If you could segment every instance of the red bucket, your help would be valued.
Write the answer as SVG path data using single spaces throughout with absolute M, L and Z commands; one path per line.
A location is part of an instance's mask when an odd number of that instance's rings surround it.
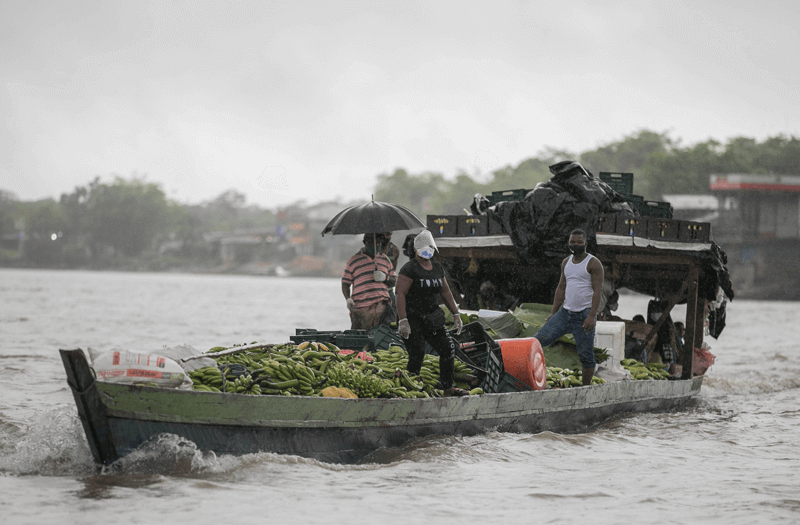
M 502 353 L 504 369 L 517 379 L 535 390 L 546 390 L 546 368 L 544 355 L 540 342 L 535 338 L 531 338 L 504 339 L 498 340 Z

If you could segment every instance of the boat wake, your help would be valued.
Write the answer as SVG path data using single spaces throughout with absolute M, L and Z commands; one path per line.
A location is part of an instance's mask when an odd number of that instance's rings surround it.
M 800 388 L 800 377 L 777 377 L 773 374 L 754 371 L 746 377 L 728 377 L 718 378 L 708 377 L 704 379 L 702 396 L 711 397 L 722 395 L 741 395 L 746 396 L 754 394 L 776 393 Z
M 80 475 L 94 472 L 96 468 L 87 443 L 82 426 L 74 409 L 61 407 L 43 412 L 28 422 L 14 424 L 5 422 L 0 427 L 0 471 L 20 475 L 34 475 L 53 476 Z

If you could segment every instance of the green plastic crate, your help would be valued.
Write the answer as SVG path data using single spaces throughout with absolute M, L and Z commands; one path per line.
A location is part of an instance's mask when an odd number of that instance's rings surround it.
M 625 196 L 631 195 L 633 191 L 633 173 L 609 172 L 600 172 L 599 174 L 600 180 L 606 183 L 615 191 Z
M 532 190 L 529 189 L 511 189 L 513 190 L 493 191 L 491 195 L 486 197 L 491 206 L 499 202 L 508 201 L 520 201 L 524 200 L 526 195 Z
M 666 202 L 650 201 L 644 201 L 644 205 L 640 209 L 640 213 L 647 216 L 652 217 L 670 219 L 673 217 L 673 208 L 670 203 Z
M 300 329 L 298 328 L 295 335 L 289 337 L 293 343 L 298 344 L 307 341 L 329 343 L 333 343 L 335 335 L 341 332 L 331 331 L 318 331 L 315 329 Z

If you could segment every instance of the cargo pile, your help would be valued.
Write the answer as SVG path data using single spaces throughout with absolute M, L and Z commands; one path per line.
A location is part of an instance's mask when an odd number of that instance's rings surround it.
M 298 345 L 292 344 L 265 345 L 225 355 L 212 355 L 229 348 L 213 347 L 209 352 L 218 365 L 198 369 L 189 373 L 195 391 L 235 393 L 253 395 L 289 395 L 335 397 L 381 398 L 425 398 L 442 396 L 441 387 L 438 383 L 439 369 L 439 357 L 431 355 L 425 355 L 420 375 L 412 377 L 406 370 L 409 356 L 403 348 L 396 346 L 370 353 L 341 350 L 332 343 L 304 342 Z M 481 388 L 469 388 L 478 378 L 467 364 L 455 359 L 456 386 L 469 390 L 472 395 L 484 393 Z

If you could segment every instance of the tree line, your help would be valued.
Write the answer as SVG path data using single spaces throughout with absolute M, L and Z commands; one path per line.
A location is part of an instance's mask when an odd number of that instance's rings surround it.
M 392 173 L 379 175 L 375 193 L 376 199 L 404 205 L 423 218 L 429 214 L 459 214 L 471 204 L 475 194 L 489 195 L 493 191 L 516 189 L 533 189 L 538 183 L 550 180 L 549 166 L 563 160 L 576 160 L 597 176 L 601 171 L 634 173 L 633 193 L 644 197 L 648 200 L 663 200 L 663 195 L 678 194 L 709 194 L 709 175 L 717 173 L 767 174 L 800 175 L 800 138 L 779 135 L 760 142 L 753 138 L 741 137 L 732 138 L 724 144 L 713 139 L 684 147 L 666 133 L 642 130 L 615 142 L 578 154 L 564 150 L 547 148 L 535 156 L 520 162 L 516 167 L 508 166 L 492 171 L 483 183 L 480 174 L 473 176 L 463 170 L 453 179 L 446 179 L 441 173 L 429 172 L 410 174 L 400 167 Z
M 161 187 L 136 176 L 127 179 L 117 176 L 110 182 L 101 182 L 99 177 L 56 200 L 50 199 L 33 202 L 20 202 L 9 192 L 0 190 L 0 264 L 47 267 L 141 267 L 153 270 L 192 265 L 211 266 L 218 256 L 203 238 L 208 232 L 276 226 L 276 211 L 246 204 L 246 196 L 234 190 L 228 190 L 210 201 L 194 205 L 180 204 L 168 199 Z M 651 200 L 660 200 L 666 194 L 704 194 L 709 192 L 709 175 L 716 173 L 784 174 L 795 175 L 800 172 L 800 139 L 779 135 L 760 142 L 753 138 L 737 137 L 722 143 L 713 139 L 685 146 L 665 133 L 642 130 L 582 154 L 549 147 L 514 166 L 501 167 L 488 174 L 460 172 L 452 179 L 434 171 L 412 174 L 399 167 L 390 174 L 378 174 L 374 191 L 375 199 L 405 205 L 423 219 L 429 214 L 458 214 L 469 208 L 475 195 L 510 189 L 531 189 L 550 178 L 549 166 L 562 160 L 578 160 L 594 174 L 604 171 L 634 173 L 634 193 Z M 291 207 L 302 222 L 303 201 Z M 24 251 L 20 254 L 15 238 L 24 233 Z M 163 249 L 166 244 L 173 247 L 166 253 Z
M 0 252 L 0 263 L 38 267 L 141 268 L 156 270 L 188 265 L 211 266 L 217 262 L 217 253 L 203 238 L 209 232 L 276 226 L 273 211 L 245 204 L 246 196 L 234 190 L 228 190 L 211 201 L 196 205 L 179 204 L 169 199 L 159 185 L 134 176 L 127 180 L 117 175 L 110 183 L 101 182 L 99 177 L 67 194 L 62 194 L 59 200 L 49 199 L 32 202 L 18 202 L 10 192 L 0 191 L 0 232 L 3 242 Z M 167 245 L 173 246 L 166 254 L 159 248 Z M 21 234 L 23 238 L 22 244 L 17 240 Z

